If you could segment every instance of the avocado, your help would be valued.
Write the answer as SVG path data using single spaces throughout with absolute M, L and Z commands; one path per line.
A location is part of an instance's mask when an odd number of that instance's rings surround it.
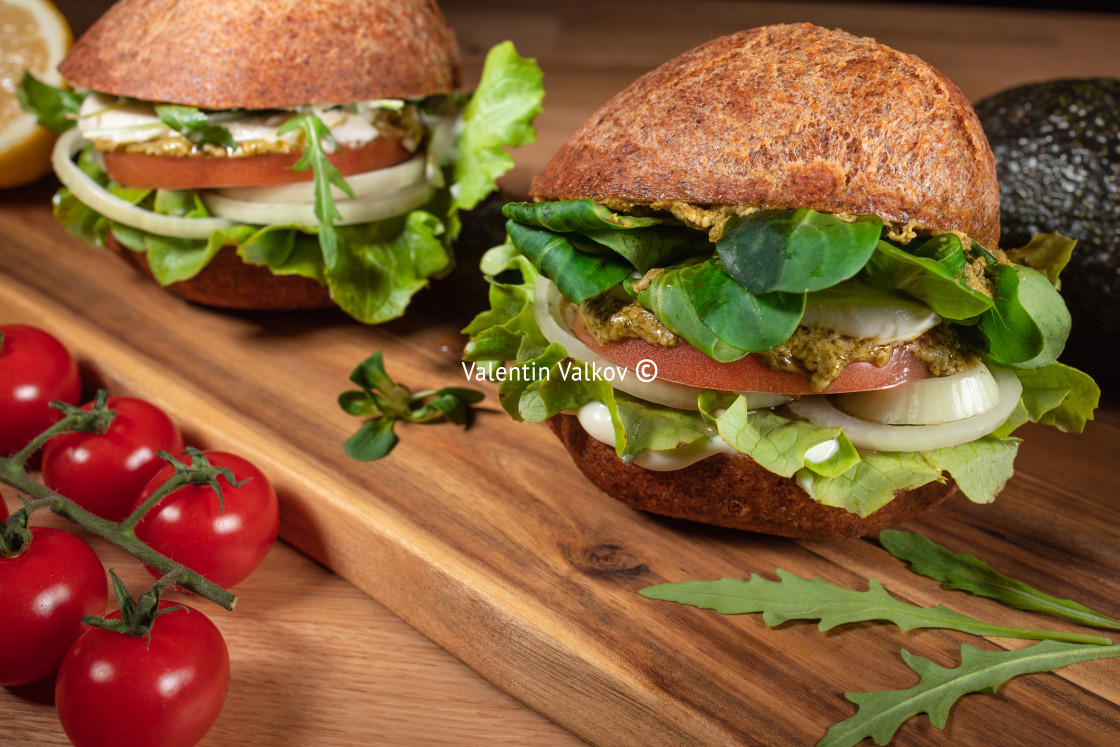
M 1061 360 L 1091 373 L 1101 386 L 1120 384 L 1120 80 L 1107 78 L 1053 80 L 1020 86 L 996 94 L 974 105 L 994 153 L 1001 196 L 1001 247 L 1022 247 L 1034 234 L 1054 231 L 1079 240 L 1073 256 L 1061 276 L 1061 291 L 1073 318 L 1073 330 Z

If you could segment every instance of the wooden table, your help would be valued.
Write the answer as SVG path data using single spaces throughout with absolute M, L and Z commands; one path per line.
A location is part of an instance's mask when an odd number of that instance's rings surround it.
M 658 581 L 773 573 L 777 567 L 862 589 L 872 574 L 900 597 L 928 606 L 944 600 L 964 613 L 1017 625 L 1031 619 L 913 577 L 871 541 L 797 542 L 693 526 L 641 515 L 602 497 L 572 467 L 545 427 L 511 423 L 489 398 L 489 407 L 468 434 L 450 426 L 411 429 L 391 458 L 369 465 L 347 460 L 339 446 L 358 424 L 333 403 L 353 365 L 375 350 L 384 351 L 391 374 L 416 387 L 462 383 L 459 330 L 482 305 L 484 292 L 469 248 L 457 273 L 418 300 L 405 320 L 370 330 L 332 312 L 299 315 L 225 314 L 181 303 L 142 281 L 114 258 L 83 246 L 52 223 L 47 206 L 51 183 L 0 195 L 0 320 L 35 322 L 53 331 L 79 355 L 87 374 L 116 391 L 151 398 L 173 414 L 194 444 L 238 451 L 265 468 L 281 495 L 283 538 L 258 572 L 241 586 L 237 613 L 209 610 L 231 646 L 234 671 L 229 700 L 206 744 L 565 744 L 584 739 L 601 744 L 712 743 L 811 744 L 854 710 L 844 691 L 908 687 L 914 678 L 897 657 L 902 647 L 950 666 L 967 637 L 935 631 L 903 633 L 881 625 L 845 626 L 824 635 L 805 622 L 768 630 L 757 616 L 729 617 L 642 599 L 635 591 Z M 548 94 L 538 144 L 517 151 L 518 166 L 502 184 L 518 197 L 561 141 L 610 95 L 653 66 L 715 35 L 771 22 L 807 20 L 874 37 L 934 62 L 975 99 L 1014 84 L 1044 78 L 1120 74 L 1120 16 L 871 4 L 704 2 L 567 2 L 548 7 L 497 0 L 443 4 L 464 48 L 467 81 L 476 80 L 485 48 L 508 37 L 543 66 Z M 975 506 L 957 497 L 907 525 L 954 549 L 969 551 L 1041 588 L 1120 617 L 1120 512 L 1114 499 L 1120 464 L 1120 412 L 1109 404 L 1082 437 L 1027 427 L 1016 476 L 994 506 Z M 917 717 L 898 732 L 897 744 L 1115 743 L 1120 737 L 1120 669 L 1107 660 L 1014 680 L 994 695 L 971 695 L 956 706 L 944 733 Z M 65 744 L 45 686 L 0 690 L 0 743 Z M 148 580 L 126 557 L 96 546 L 135 590 Z M 74 4 L 76 25 L 87 23 L 95 3 Z

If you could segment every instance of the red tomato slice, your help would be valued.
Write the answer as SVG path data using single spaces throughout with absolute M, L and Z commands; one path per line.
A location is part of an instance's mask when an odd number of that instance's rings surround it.
M 290 169 L 300 158 L 300 152 L 242 157 L 204 156 L 166 156 L 108 151 L 103 153 L 106 171 L 112 180 L 126 187 L 157 189 L 197 189 L 271 185 L 313 180 L 312 170 L 294 171 Z M 401 163 L 413 155 L 402 146 L 399 136 L 383 136 L 357 148 L 344 148 L 329 155 L 328 159 L 345 176 L 388 167 Z
M 651 360 L 657 365 L 657 379 L 713 390 L 773 393 L 793 395 L 816 394 L 810 389 L 807 377 L 800 374 L 772 370 L 753 355 L 728 363 L 716 361 L 686 342 L 667 348 L 651 345 L 643 340 L 631 338 L 604 347 L 589 335 L 575 315 L 572 325 L 573 333 L 599 354 L 616 364 L 635 370 L 641 360 Z M 869 362 L 855 362 L 847 364 L 826 391 L 836 393 L 884 389 L 929 376 L 928 368 L 912 352 L 897 347 L 887 364 L 880 368 Z

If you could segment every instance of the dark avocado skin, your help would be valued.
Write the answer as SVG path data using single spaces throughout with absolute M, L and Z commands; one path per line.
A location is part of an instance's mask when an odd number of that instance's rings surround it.
M 1001 246 L 1006 249 L 1024 245 L 1034 234 L 1055 231 L 1078 240 L 1074 255 L 1061 277 L 1061 291 L 1073 318 L 1073 330 L 1061 360 L 1089 372 L 1103 387 L 1120 383 L 1120 154 L 1120 80 L 1108 78 L 1062 79 L 1025 85 L 993 95 L 974 106 L 994 152 L 1001 195 Z

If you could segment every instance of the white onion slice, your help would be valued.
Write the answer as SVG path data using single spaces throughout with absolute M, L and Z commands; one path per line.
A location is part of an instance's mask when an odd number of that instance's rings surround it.
M 562 346 L 573 359 L 605 369 L 619 368 L 618 364 L 598 354 L 575 335 L 566 324 L 562 309 L 566 301 L 555 285 L 545 277 L 537 277 L 535 288 L 534 316 L 539 328 L 546 339 Z M 647 382 L 640 381 L 633 370 L 628 370 L 625 379 L 616 378 L 610 382 L 614 388 L 644 400 L 677 409 L 698 410 L 698 397 L 705 389 L 657 379 Z M 753 409 L 772 407 L 789 401 L 790 397 L 778 394 L 760 393 L 750 393 L 748 401 Z
M 354 193 L 354 199 L 366 197 L 385 196 L 415 184 L 425 178 L 425 156 L 417 155 L 402 163 L 389 167 L 347 176 L 345 180 Z M 264 186 L 215 189 L 213 194 L 239 201 L 268 203 L 312 203 L 314 199 L 314 181 L 304 181 L 285 184 Z M 332 185 L 331 190 L 336 201 L 351 199 L 340 189 Z
M 202 193 L 202 198 L 208 209 L 214 214 L 237 222 L 255 225 L 291 224 L 314 225 L 318 223 L 312 203 L 264 203 L 233 199 L 214 193 Z M 334 221 L 334 225 L 348 225 L 372 222 L 403 214 L 428 202 L 436 190 L 426 182 L 421 182 L 385 196 L 373 198 L 339 200 L 334 203 L 343 218 Z
M 896 292 L 846 283 L 807 295 L 807 304 L 801 322 L 804 326 L 832 329 L 857 339 L 868 339 L 884 344 L 913 340 L 940 323 L 942 318 L 923 303 Z
M 953 446 L 980 438 L 992 432 L 1005 422 L 1017 405 L 1022 393 L 1022 386 L 1015 373 L 995 367 L 991 372 L 999 389 L 999 404 L 983 413 L 959 420 L 935 425 L 890 425 L 871 422 L 848 415 L 835 408 L 825 395 L 807 396 L 788 405 L 789 409 L 815 425 L 826 427 L 841 427 L 855 447 L 888 452 L 921 451 Z
M 52 154 L 52 165 L 61 183 L 70 190 L 78 200 L 111 220 L 148 232 L 165 236 L 192 239 L 207 239 L 213 232 L 234 226 L 234 222 L 223 217 L 191 218 L 163 215 L 140 208 L 110 193 L 87 175 L 73 162 L 73 156 L 81 150 L 85 142 L 75 128 L 60 135 Z
M 1000 400 L 999 388 L 987 367 L 980 363 L 976 367 L 947 376 L 926 378 L 891 388 L 873 391 L 857 392 L 835 395 L 833 401 L 840 410 L 864 420 L 893 425 L 928 425 L 944 423 L 978 415 L 997 405 Z

